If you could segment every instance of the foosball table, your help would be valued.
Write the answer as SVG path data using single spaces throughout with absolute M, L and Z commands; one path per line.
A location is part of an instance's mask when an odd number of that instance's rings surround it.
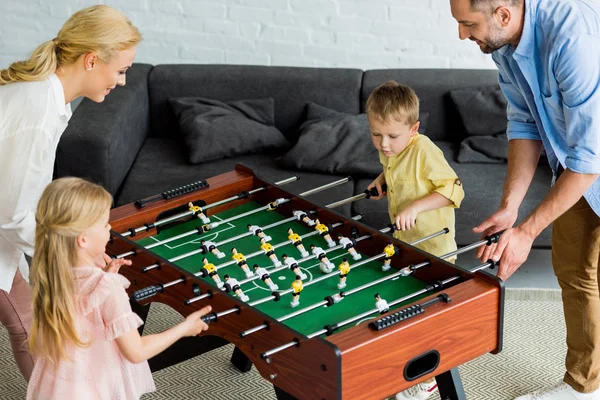
M 132 282 L 129 292 L 134 310 L 145 319 L 150 302 L 162 302 L 185 316 L 209 304 L 213 311 L 202 318 L 211 326 L 204 336 L 183 339 L 149 362 L 153 371 L 229 343 L 235 344 L 232 361 L 242 371 L 250 370 L 252 363 L 262 376 L 273 384 L 278 399 L 383 399 L 431 377 L 436 377 L 442 399 L 465 399 L 456 367 L 485 353 L 501 351 L 504 292 L 502 281 L 483 269 L 496 266 L 491 261 L 469 271 L 444 260 L 497 241 L 497 236 L 488 237 L 440 258 L 424 252 L 411 245 L 394 239 L 392 225 L 376 230 L 360 222 L 360 215 L 349 218 L 334 211 L 338 205 L 367 198 L 375 193 L 369 192 L 322 207 L 309 202 L 312 194 L 346 182 L 348 178 L 296 195 L 284 190 L 295 178 L 273 183 L 262 180 L 249 168 L 238 165 L 235 170 L 158 196 L 116 208 L 111 211 L 112 236 L 106 250 L 112 257 L 132 259 L 132 266 L 121 268 L 120 272 Z M 444 229 L 418 241 L 428 240 L 449 232 Z

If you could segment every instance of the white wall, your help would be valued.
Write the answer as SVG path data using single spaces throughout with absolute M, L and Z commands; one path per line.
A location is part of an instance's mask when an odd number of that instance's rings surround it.
M 154 64 L 171 63 L 215 63 L 329 67 L 346 67 L 366 69 L 381 68 L 464 68 L 487 69 L 495 67 L 489 56 L 484 56 L 473 42 L 458 40 L 456 21 L 450 15 L 449 0 L 137 0 L 0 0 L 0 68 L 6 68 L 11 62 L 25 58 L 39 43 L 53 38 L 69 15 L 80 8 L 99 3 L 111 5 L 125 12 L 142 32 L 144 40 L 139 46 L 136 61 Z

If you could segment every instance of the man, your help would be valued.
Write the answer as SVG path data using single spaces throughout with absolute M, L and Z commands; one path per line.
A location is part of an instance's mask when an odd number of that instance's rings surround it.
M 505 230 L 496 246 L 479 251 L 478 258 L 500 260 L 499 277 L 505 280 L 526 260 L 534 239 L 553 221 L 553 268 L 561 286 L 567 334 L 566 372 L 564 382 L 555 387 L 517 398 L 518 400 L 537 399 L 600 399 L 600 296 L 598 286 L 598 275 L 600 244 L 600 144 L 600 4 L 589 0 L 450 0 L 452 15 L 459 23 L 459 38 L 474 40 L 484 53 L 491 54 L 499 70 L 499 82 L 507 101 L 509 150 L 507 172 L 500 208 L 473 231 L 486 235 Z M 519 208 L 532 179 L 543 146 L 557 179 L 547 196 L 525 220 L 513 228 Z

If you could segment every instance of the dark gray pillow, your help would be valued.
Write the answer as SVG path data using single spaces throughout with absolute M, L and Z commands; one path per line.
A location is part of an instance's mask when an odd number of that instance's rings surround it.
M 382 169 L 377 151 L 372 143 L 370 130 L 366 114 L 360 114 L 356 115 L 339 112 L 313 103 L 307 103 L 307 119 L 299 129 L 299 139 L 295 146 L 282 157 L 276 160 L 281 167 L 285 168 L 333 174 L 348 174 L 355 175 L 376 176 L 381 173 Z M 419 132 L 424 132 L 426 122 L 424 117 Z
M 506 115 L 507 102 L 498 85 L 492 85 L 473 88 L 466 88 L 456 89 L 449 92 L 451 99 L 463 122 L 467 136 L 477 136 L 501 134 L 506 133 L 507 121 L 507 113 Z
M 169 102 L 179 122 L 179 127 L 189 153 L 189 161 L 194 164 L 216 160 L 223 158 L 276 149 L 287 149 L 289 144 L 284 136 L 274 125 L 274 102 L 272 98 L 231 101 L 227 103 L 215 100 L 195 97 L 170 98 Z

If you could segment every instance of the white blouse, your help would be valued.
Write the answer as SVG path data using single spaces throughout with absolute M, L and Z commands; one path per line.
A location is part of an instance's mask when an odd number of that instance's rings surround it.
M 10 291 L 17 267 L 28 281 L 29 269 L 23 253 L 32 257 L 35 233 L 35 213 L 39 199 L 44 189 L 52 180 L 56 149 L 60 138 L 65 129 L 72 114 L 70 104 L 66 104 L 62 85 L 58 77 L 54 73 L 47 80 L 35 82 L 19 82 L 0 86 L 0 162 L 2 166 L 0 170 L 0 289 Z

